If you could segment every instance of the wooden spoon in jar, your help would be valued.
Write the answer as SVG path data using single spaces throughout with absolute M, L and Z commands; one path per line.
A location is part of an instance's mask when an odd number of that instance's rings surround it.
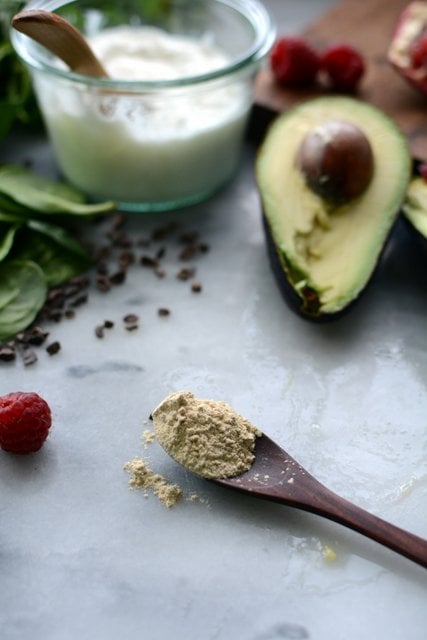
M 82 34 L 69 21 L 54 13 L 39 9 L 25 10 L 16 14 L 12 19 L 11 24 L 14 29 L 30 37 L 45 47 L 66 63 L 72 71 L 94 77 L 108 77 L 108 74 L 101 63 L 97 58 Z

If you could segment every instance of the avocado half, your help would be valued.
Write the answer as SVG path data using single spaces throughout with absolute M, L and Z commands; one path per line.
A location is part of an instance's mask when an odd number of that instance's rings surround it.
M 315 320 L 325 320 L 342 314 L 363 292 L 371 278 L 404 198 L 411 173 L 411 160 L 406 140 L 393 121 L 377 108 L 351 97 L 329 96 L 309 100 L 280 115 L 270 127 L 258 153 L 256 164 L 256 179 L 261 199 L 265 229 L 272 266 L 287 300 L 291 307 L 304 317 Z M 303 143 L 308 133 L 330 121 L 346 122 L 358 128 L 371 145 L 373 169 L 370 181 L 361 194 L 344 201 L 331 201 L 312 189 L 297 160 Z
M 427 183 L 426 179 L 416 174 L 410 181 L 402 208 L 403 214 L 410 229 L 414 234 L 423 248 L 427 250 Z

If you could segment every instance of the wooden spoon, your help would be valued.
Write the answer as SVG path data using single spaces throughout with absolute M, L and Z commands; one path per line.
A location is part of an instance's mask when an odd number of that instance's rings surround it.
M 25 10 L 16 14 L 11 21 L 12 27 L 30 37 L 48 49 L 69 66 L 71 70 L 85 75 L 97 77 L 108 77 L 108 74 L 101 63 L 97 58 L 81 33 L 69 21 L 54 13 L 39 9 Z
M 213 480 L 217 484 L 259 497 L 311 512 L 341 524 L 362 534 L 427 568 L 427 541 L 379 518 L 358 507 L 329 490 L 312 476 L 294 459 L 266 435 L 263 435 L 256 440 L 254 462 L 249 470 L 238 477 Z

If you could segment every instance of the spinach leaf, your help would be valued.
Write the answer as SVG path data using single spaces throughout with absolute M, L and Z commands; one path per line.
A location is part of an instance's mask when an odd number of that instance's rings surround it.
M 32 261 L 8 261 L 0 265 L 0 339 L 7 339 L 30 325 L 43 305 L 47 294 L 47 285 L 42 269 Z
M 27 222 L 27 219 L 21 215 L 16 214 L 7 212 L 7 213 L 3 212 L 0 208 L 0 222 L 3 222 L 13 224 L 23 224 Z
M 4 138 L 11 126 L 15 118 L 16 112 L 16 106 L 4 101 L 0 101 L 0 139 Z
M 15 225 L 11 226 L 2 224 L 0 224 L 0 261 L 4 260 L 9 253 L 13 245 L 14 240 L 16 232 L 20 225 Z
M 88 269 L 91 264 L 90 258 L 81 246 L 65 229 L 38 221 L 32 219 L 21 232 L 15 244 L 12 254 L 14 259 L 25 260 L 30 260 L 38 264 L 42 270 L 49 287 L 57 286 Z
M 30 170 L 23 167 L 12 165 L 3 165 L 0 169 L 0 193 L 4 196 L 25 207 L 31 212 L 35 212 L 43 214 L 70 214 L 78 216 L 86 216 L 109 211 L 115 207 L 115 203 L 111 201 L 92 204 L 86 204 L 81 193 L 66 183 L 55 181 L 34 173 Z
M 15 214 L 20 214 L 28 218 L 29 213 L 28 209 L 24 206 L 15 202 L 12 198 L 3 194 L 0 191 L 0 210 L 4 212 Z
M 83 248 L 81 244 L 63 227 L 61 227 L 39 220 L 33 219 L 28 221 L 27 227 L 44 235 L 50 238 L 58 244 L 60 249 L 62 247 L 63 249 L 75 254 L 83 259 L 87 261 L 89 260 L 87 252 Z

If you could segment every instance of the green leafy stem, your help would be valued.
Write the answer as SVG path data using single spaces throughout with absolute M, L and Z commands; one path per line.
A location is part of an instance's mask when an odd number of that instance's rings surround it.
M 63 221 L 72 218 L 85 218 L 114 209 L 116 203 L 109 201 L 89 205 L 81 192 L 68 184 L 38 175 L 23 167 L 3 164 L 0 168 L 0 340 L 5 340 L 24 330 L 31 325 L 45 302 L 49 288 L 60 285 L 87 269 L 91 263 L 90 257 L 79 241 L 70 233 Z

